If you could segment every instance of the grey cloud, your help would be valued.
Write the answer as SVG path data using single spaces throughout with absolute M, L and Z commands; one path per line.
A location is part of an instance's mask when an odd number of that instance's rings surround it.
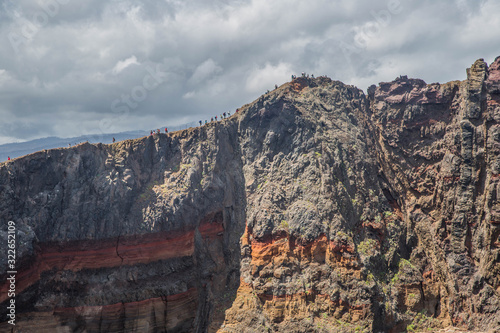
M 498 55 L 497 42 L 500 25 L 493 17 L 500 9 L 496 1 L 449 0 L 436 3 L 432 1 L 394 0 L 379 2 L 364 0 L 349 1 L 249 0 L 202 1 L 112 0 L 46 0 L 39 2 L 29 0 L 9 1 L 0 1 L 0 34 L 4 47 L 0 49 L 0 141 L 15 138 L 21 140 L 51 135 L 74 136 L 102 131 L 146 129 L 210 117 L 241 106 L 295 74 L 304 71 L 318 75 L 328 75 L 364 89 L 370 84 L 391 80 L 399 74 L 407 74 L 431 82 L 465 78 L 465 70 L 476 58 L 483 57 L 491 61 Z M 58 2 L 59 6 L 54 16 L 47 13 L 48 20 L 15 51 L 8 40 L 13 33 L 22 36 L 22 27 L 44 9 L 38 4 Z M 148 83 L 149 69 L 157 66 L 166 74 L 164 81 L 153 88 Z M 135 55 L 137 63 L 117 72 L 112 70 L 118 63 Z M 396 6 L 400 11 L 391 14 L 389 6 Z

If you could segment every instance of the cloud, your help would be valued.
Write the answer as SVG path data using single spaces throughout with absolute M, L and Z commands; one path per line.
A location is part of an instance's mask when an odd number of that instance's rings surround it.
M 134 56 L 132 56 L 122 61 L 118 61 L 118 62 L 112 70 L 112 73 L 116 75 L 123 71 L 126 68 L 132 65 L 139 65 L 139 64 L 136 57 Z
M 264 67 L 260 68 L 255 68 L 250 72 L 246 81 L 245 89 L 250 92 L 255 93 L 259 92 L 264 93 L 266 89 L 273 89 L 275 84 L 282 83 L 288 80 L 293 72 L 290 65 L 285 63 L 280 63 L 273 65 L 267 63 Z
M 195 85 L 199 84 L 213 76 L 221 72 L 222 72 L 222 68 L 215 63 L 213 59 L 209 58 L 201 64 L 196 68 L 193 74 L 188 81 L 188 84 Z
M 105 131 L 146 129 L 210 117 L 223 111 L 232 110 L 251 101 L 267 90 L 290 80 L 290 75 L 305 72 L 328 76 L 365 89 L 371 84 L 391 80 L 403 73 L 429 82 L 465 79 L 465 68 L 481 57 L 491 62 L 499 53 L 498 41 L 500 3 L 493 0 L 451 0 L 439 2 L 432 1 L 392 0 L 377 2 L 366 0 L 312 0 L 307 2 L 298 0 L 219 0 L 215 1 L 143 0 L 90 0 L 86 1 L 50 0 L 6 0 L 0 3 L 0 34 L 4 47 L 0 48 L 0 136 L 6 140 L 23 140 L 52 135 L 74 136 L 94 131 Z M 159 65 L 165 79 L 158 85 L 148 77 Z M 127 98 L 132 98 L 133 107 L 127 104 Z

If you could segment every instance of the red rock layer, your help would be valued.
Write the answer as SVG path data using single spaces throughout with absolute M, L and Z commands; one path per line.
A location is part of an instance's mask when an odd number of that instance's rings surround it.
M 38 333 L 57 332 L 63 328 L 67 328 L 73 331 L 78 331 L 79 327 L 85 327 L 87 332 L 138 332 L 180 330 L 184 331 L 192 328 L 183 326 L 189 326 L 196 314 L 198 293 L 197 289 L 193 288 L 182 293 L 159 298 L 154 298 L 136 302 L 114 304 L 102 306 L 86 306 L 70 308 L 58 308 L 53 311 L 20 314 L 16 322 L 16 331 L 21 332 L 30 330 L 36 325 Z M 0 326 L 0 331 L 6 332 L 12 327 L 8 324 L 3 322 Z
M 44 272 L 52 269 L 78 271 L 84 269 L 94 269 L 106 267 L 114 267 L 122 265 L 132 265 L 151 262 L 179 257 L 189 256 L 194 253 L 194 236 L 195 230 L 184 232 L 166 232 L 136 236 L 121 237 L 114 239 L 87 241 L 76 241 L 63 244 L 39 244 L 39 249 L 33 264 L 27 268 L 19 271 L 16 277 L 16 293 L 18 294 L 40 279 L 40 275 Z M 198 229 L 203 238 L 214 239 L 222 236 L 224 229 L 222 223 L 202 223 Z M 0 303 L 7 299 L 8 284 L 4 283 L 0 288 Z
M 294 91 L 301 91 L 307 87 L 308 87 L 309 83 L 307 78 L 300 77 L 292 81 L 291 85 Z
M 254 239 L 247 229 L 242 238 L 242 246 L 251 244 L 252 254 L 251 267 L 252 265 L 252 275 L 263 266 L 272 263 L 279 265 L 286 261 L 293 256 L 305 260 L 322 264 L 326 262 L 329 265 L 348 270 L 360 279 L 360 265 L 354 248 L 348 244 L 344 244 L 337 241 L 329 241 L 324 233 L 315 240 L 307 243 L 303 243 L 298 240 L 294 240 L 290 237 L 281 236 L 274 239 L 261 241 Z
M 435 104 L 444 102 L 448 97 L 449 91 L 446 89 L 443 90 L 439 84 L 431 84 L 427 85 L 423 80 L 417 79 L 409 79 L 406 77 L 401 77 L 392 82 L 382 82 L 375 93 L 375 99 L 378 101 L 384 101 L 393 104 L 399 104 L 403 103 L 408 104 Z
M 491 93 L 500 93 L 500 57 L 497 57 L 494 62 L 490 65 L 489 69 L 488 78 L 486 81 L 486 85 L 488 89 Z
M 360 263 L 353 244 L 346 239 L 329 240 L 327 236 L 322 234 L 314 240 L 307 242 L 284 233 L 272 238 L 262 239 L 255 239 L 248 227 L 241 239 L 242 249 L 251 246 L 251 250 L 246 254 L 250 256 L 249 267 L 250 275 L 254 280 L 247 279 L 243 276 L 233 305 L 226 313 L 225 328 L 218 332 L 226 332 L 241 331 L 242 323 L 246 323 L 247 319 L 243 313 L 252 312 L 257 316 L 261 314 L 273 324 L 287 327 L 288 323 L 314 317 L 321 313 L 328 317 L 337 319 L 347 316 L 354 322 L 364 321 L 369 316 L 371 304 L 361 301 L 352 304 L 337 295 L 330 295 L 328 288 L 316 288 L 314 284 L 305 283 L 299 275 L 297 266 L 314 268 L 319 269 L 315 272 L 320 275 L 321 267 L 328 271 L 332 268 L 338 272 L 340 278 L 346 281 L 359 280 L 362 274 Z M 279 281 L 289 280 L 288 287 L 277 293 L 272 284 L 272 280 Z M 296 285 L 299 279 L 303 284 Z

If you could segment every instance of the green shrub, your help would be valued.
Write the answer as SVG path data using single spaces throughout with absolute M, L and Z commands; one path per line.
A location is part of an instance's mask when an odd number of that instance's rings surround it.
M 376 241 L 373 239 L 369 239 L 362 241 L 358 246 L 358 253 L 362 255 L 371 255 L 375 253 L 377 248 L 377 241 Z
M 282 220 L 280 224 L 280 227 L 287 232 L 289 231 L 289 225 L 287 221 L 286 220 Z

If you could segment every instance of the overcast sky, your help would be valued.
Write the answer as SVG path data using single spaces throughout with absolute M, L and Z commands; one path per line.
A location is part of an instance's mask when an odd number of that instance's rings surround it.
M 216 114 L 234 109 L 253 100 L 269 89 L 290 80 L 291 74 L 309 73 L 328 76 L 365 90 L 371 84 L 391 80 L 400 75 L 420 78 L 429 83 L 465 79 L 465 69 L 480 57 L 491 63 L 500 53 L 500 0 L 486 0 L 398 0 L 381 1 L 365 0 L 192 0 L 0 0 L 0 36 L 2 40 L 0 51 L 0 144 L 55 135 L 64 137 L 154 128 L 207 119 Z

